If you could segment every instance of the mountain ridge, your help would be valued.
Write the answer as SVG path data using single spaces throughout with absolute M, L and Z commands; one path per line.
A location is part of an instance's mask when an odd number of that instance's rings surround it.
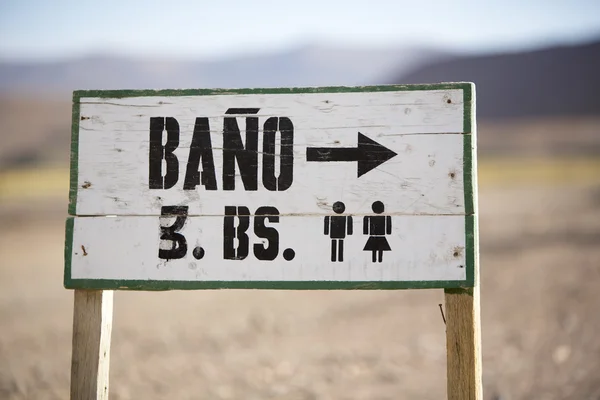
M 246 87 L 352 85 L 362 85 L 382 79 L 397 71 L 406 71 L 421 63 L 442 58 L 445 54 L 432 49 L 402 48 L 357 49 L 316 45 L 304 45 L 288 50 L 274 53 L 252 54 L 214 60 L 197 60 L 165 59 L 152 57 L 144 58 L 98 54 L 72 59 L 47 62 L 0 62 L 0 91 L 24 91 L 67 92 L 78 89 L 109 89 L 128 88 L 132 89 L 208 87 Z
M 468 81 L 476 83 L 477 93 L 477 112 L 479 117 L 489 119 L 521 118 L 526 117 L 579 116 L 600 115 L 600 40 L 583 44 L 568 46 L 558 46 L 535 50 L 509 53 L 476 55 L 459 55 L 416 67 L 411 72 L 399 71 L 386 83 L 403 84 L 434 82 Z

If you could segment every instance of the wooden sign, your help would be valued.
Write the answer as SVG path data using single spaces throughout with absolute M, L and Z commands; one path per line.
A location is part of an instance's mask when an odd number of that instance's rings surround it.
M 70 217 L 67 221 L 65 255 L 65 287 L 74 289 L 74 307 L 71 398 L 107 399 L 112 315 L 112 289 L 149 290 L 231 288 L 316 289 L 370 289 L 445 288 L 448 380 L 449 400 L 482 400 L 474 114 L 474 86 L 468 82 L 432 85 L 223 90 L 79 91 L 74 93 L 71 163 Z
M 475 151 L 472 84 L 459 83 L 431 85 L 229 90 L 82 91 L 74 93 L 70 213 L 75 216 L 67 221 L 65 287 L 81 289 L 192 289 L 215 288 L 346 289 L 455 288 L 474 287 L 476 270 Z

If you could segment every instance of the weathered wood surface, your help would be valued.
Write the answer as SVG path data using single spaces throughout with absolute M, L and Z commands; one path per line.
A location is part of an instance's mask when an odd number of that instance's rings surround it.
M 65 285 L 74 288 L 181 289 L 215 287 L 342 288 L 383 288 L 468 287 L 473 285 L 473 187 L 475 146 L 473 88 L 469 83 L 429 85 L 343 88 L 269 89 L 230 91 L 154 91 L 77 92 L 74 97 L 71 199 L 70 213 L 78 216 L 68 222 Z
M 483 400 L 482 376 L 481 337 L 480 304 L 480 295 L 478 282 L 473 289 L 446 289 L 445 294 L 447 352 L 447 391 L 449 400 Z
M 184 258 L 165 260 L 158 257 L 159 248 L 170 249 L 174 243 L 160 239 L 160 225 L 169 226 L 173 224 L 175 217 L 74 217 L 70 269 L 66 272 L 72 280 L 142 280 L 199 282 L 216 281 L 267 281 L 300 282 L 329 281 L 364 282 L 408 281 L 418 286 L 420 281 L 450 281 L 436 284 L 440 287 L 463 284 L 467 277 L 467 255 L 465 237 L 465 221 L 463 216 L 390 216 L 392 227 L 390 234 L 385 236 L 392 251 L 383 251 L 382 262 L 372 262 L 372 252 L 363 250 L 370 236 L 363 233 L 365 216 L 353 215 L 352 220 L 353 232 L 344 239 L 343 261 L 331 262 L 331 238 L 324 233 L 324 216 L 280 216 L 278 222 L 266 222 L 268 226 L 278 231 L 278 241 L 259 237 L 254 231 L 255 222 L 250 221 L 247 232 L 249 250 L 246 259 L 224 259 L 225 235 L 223 217 L 211 216 L 189 217 L 178 233 L 186 237 L 187 249 Z M 279 246 L 274 260 L 259 260 L 255 251 L 274 245 Z M 195 258 L 194 249 L 201 247 L 203 251 L 202 259 Z M 286 249 L 294 249 L 294 259 L 286 260 Z M 238 248 L 241 239 L 236 238 L 232 245 Z
M 100 290 L 74 290 L 73 336 L 71 374 L 71 400 L 108 400 L 109 380 L 110 348 L 112 325 L 113 301 L 113 292 Z
M 190 215 L 222 215 L 223 204 L 237 205 L 241 195 L 245 205 L 252 209 L 265 205 L 277 205 L 282 213 L 327 215 L 335 201 L 343 201 L 347 209 L 357 213 L 376 199 L 386 199 L 386 212 L 411 214 L 465 214 L 463 171 L 464 149 L 465 118 L 469 105 L 464 102 L 464 89 L 438 90 L 338 93 L 249 94 L 207 96 L 159 96 L 116 98 L 82 97 L 78 106 L 75 152 L 76 195 L 72 197 L 72 213 L 79 215 L 159 215 L 162 205 L 188 205 Z M 259 108 L 254 116 L 258 117 L 258 188 L 253 191 L 244 190 L 238 164 L 235 168 L 235 190 L 223 190 L 223 139 L 224 119 L 229 108 Z M 264 168 L 263 127 L 268 117 L 288 117 L 293 125 L 293 183 L 288 189 L 281 191 L 268 191 L 262 182 L 262 172 Z M 170 189 L 149 189 L 149 127 L 151 117 L 174 117 L 180 128 L 180 142 L 173 153 L 179 159 L 178 183 Z M 349 148 L 357 146 L 358 132 L 396 153 L 394 157 L 358 178 L 356 162 L 307 162 L 307 147 Z M 196 117 L 208 117 L 217 190 L 208 190 L 202 184 L 191 190 L 183 189 Z M 246 114 L 235 118 L 244 141 L 246 126 Z M 275 171 L 280 172 L 279 160 L 281 132 L 277 136 Z

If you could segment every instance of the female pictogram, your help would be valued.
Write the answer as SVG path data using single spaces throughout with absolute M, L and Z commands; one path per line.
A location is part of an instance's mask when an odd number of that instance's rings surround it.
M 363 250 L 372 252 L 372 262 L 382 262 L 383 252 L 392 250 L 385 236 L 391 234 L 392 226 L 391 216 L 377 215 L 363 217 L 363 234 L 370 235 Z M 384 204 L 380 201 L 375 201 L 372 205 L 372 209 L 375 214 L 381 214 L 384 210 Z

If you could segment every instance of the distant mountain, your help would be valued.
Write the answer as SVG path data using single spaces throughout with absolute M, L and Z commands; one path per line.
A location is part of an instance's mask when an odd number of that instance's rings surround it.
M 377 49 L 350 49 L 310 45 L 283 52 L 239 57 L 213 61 L 199 61 L 160 59 L 144 59 L 108 56 L 91 56 L 78 59 L 44 63 L 0 62 L 0 91 L 57 92 L 67 93 L 75 89 L 174 88 L 256 87 L 342 85 L 358 85 L 378 83 L 393 73 L 401 73 L 427 62 L 441 58 L 444 54 L 431 50 L 405 48 Z
M 358 85 L 392 83 L 429 83 L 447 81 L 472 81 L 476 83 L 478 116 L 485 119 L 522 117 L 600 115 L 600 41 L 594 43 L 569 47 L 558 47 L 515 53 L 484 55 L 459 55 L 418 48 L 356 49 L 309 45 L 282 52 L 243 56 L 213 61 L 165 59 L 147 59 L 100 55 L 53 62 L 16 62 L 0 61 L 0 92 L 47 93 L 57 99 L 68 98 L 71 91 L 77 89 L 210 88 L 345 85 Z
M 477 113 L 479 117 L 496 119 L 514 117 L 573 116 L 600 115 L 600 41 L 594 43 L 569 47 L 555 47 L 541 50 L 507 54 L 464 56 L 458 56 L 415 68 L 412 72 L 398 71 L 387 83 L 423 83 L 457 81 L 468 81 L 475 82 L 477 89 Z

